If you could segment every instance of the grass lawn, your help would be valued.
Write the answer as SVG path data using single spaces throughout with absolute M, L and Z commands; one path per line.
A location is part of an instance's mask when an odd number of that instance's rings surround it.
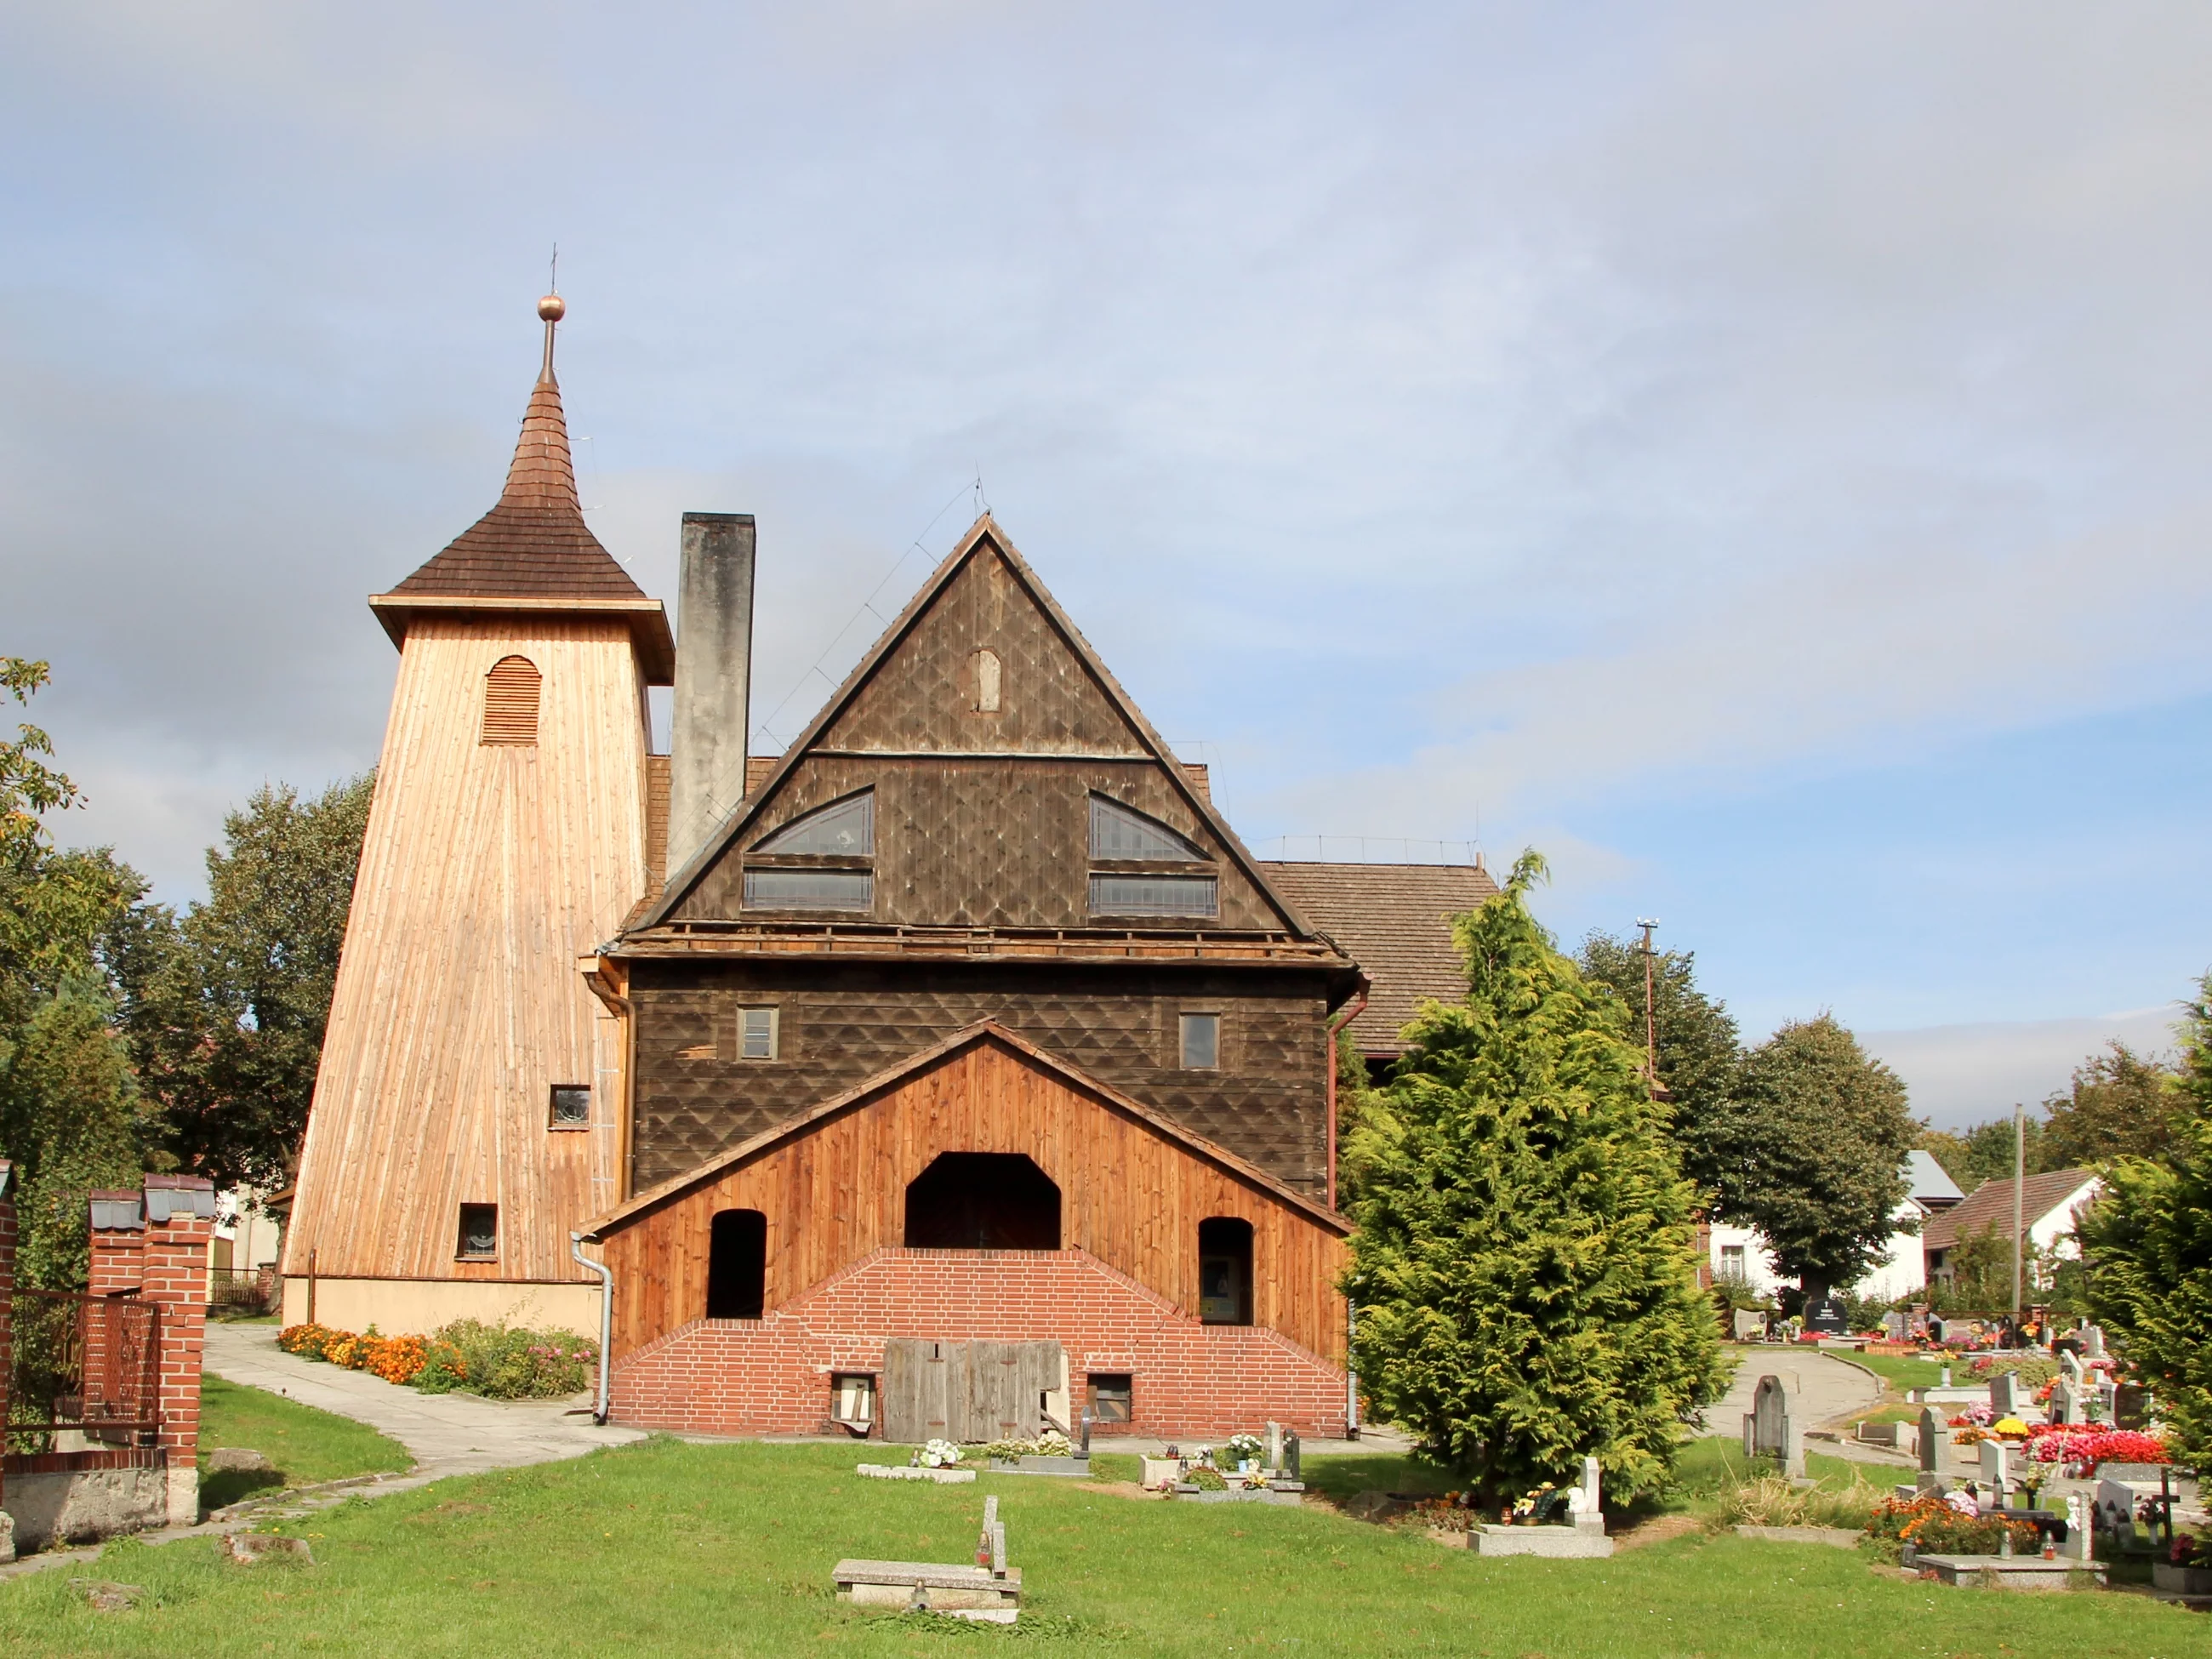
M 96 1574 L 144 1587 L 147 1600 L 125 1613 L 94 1613 L 57 1571 L 0 1584 L 0 1651 L 11 1655 L 603 1655 L 981 1654 L 1001 1644 L 1213 1658 L 1232 1651 L 1619 1659 L 1664 1655 L 1798 1659 L 2065 1652 L 2073 1659 L 2212 1653 L 2212 1623 L 2136 1596 L 2037 1597 L 1942 1588 L 1879 1575 L 1853 1552 L 1692 1535 L 1595 1562 L 1484 1561 L 1406 1530 L 1365 1525 L 1322 1510 L 1135 1501 L 1091 1482 L 988 1475 L 960 1487 L 867 1481 L 854 1475 L 851 1448 L 743 1443 L 695 1447 L 664 1437 L 567 1462 L 465 1479 L 339 1509 L 303 1522 L 316 1563 L 239 1568 L 219 1563 L 214 1540 L 111 1546 Z M 854 1610 L 835 1601 L 828 1574 L 840 1557 L 969 1559 L 985 1493 L 997 1492 L 1028 1595 L 1021 1625 L 1010 1631 Z
M 1939 1386 L 1941 1380 L 1941 1363 L 1909 1356 L 1861 1353 L 1841 1356 L 1882 1376 L 1899 1393 L 1911 1389 Z M 1971 1382 L 1965 1363 L 1960 1362 L 1953 1365 L 1954 1381 L 1964 1385 Z
M 201 1394 L 200 1457 L 203 1505 L 212 1510 L 239 1500 L 257 1489 L 282 1485 L 306 1485 L 369 1473 L 404 1470 L 414 1462 L 403 1446 L 362 1424 L 260 1390 L 204 1375 Z M 274 1468 L 271 1472 L 231 1471 L 207 1474 L 207 1454 L 217 1448 L 249 1448 L 264 1453 Z

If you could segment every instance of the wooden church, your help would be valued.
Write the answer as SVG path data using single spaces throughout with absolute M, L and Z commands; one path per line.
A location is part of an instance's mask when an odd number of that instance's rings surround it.
M 287 1319 L 302 1318 L 311 1277 L 324 1322 L 420 1330 L 465 1314 L 607 1329 L 613 1418 L 707 1432 L 811 1431 L 982 1439 L 1057 1425 L 1203 1437 L 1278 1419 L 1311 1435 L 1342 1432 L 1350 1407 L 1341 1273 L 1349 1223 L 1334 1209 L 1334 1030 L 1366 1005 L 1369 979 L 1335 931 L 1319 932 L 1291 895 L 1301 881 L 1359 927 L 1361 880 L 1405 905 L 1405 866 L 1332 866 L 1326 884 L 1253 859 L 1210 800 L 1205 769 L 1181 764 L 994 520 L 978 520 L 791 748 L 772 761 L 745 757 L 754 529 L 743 515 L 685 515 L 680 639 L 583 525 L 552 368 L 558 300 L 547 299 L 545 356 L 506 489 L 490 514 L 373 607 L 400 648 L 400 670 L 287 1244 Z M 1448 892 L 1430 876 L 1389 940 L 1399 994 L 1454 993 L 1445 915 L 1493 891 L 1477 866 Z M 672 755 L 651 754 L 645 688 L 674 683 Z

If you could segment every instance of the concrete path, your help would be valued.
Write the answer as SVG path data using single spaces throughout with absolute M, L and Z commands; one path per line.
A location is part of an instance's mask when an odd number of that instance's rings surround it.
M 204 1369 L 211 1374 L 363 1423 L 403 1444 L 418 1462 L 410 1485 L 454 1475 L 574 1458 L 601 1447 L 644 1439 L 637 1429 L 593 1425 L 588 1414 L 567 1415 L 574 1401 L 495 1402 L 462 1395 L 433 1395 L 389 1383 L 370 1375 L 292 1356 L 276 1348 L 275 1326 L 211 1323 L 207 1327 Z
M 1729 1389 L 1721 1401 L 1705 1409 L 1706 1434 L 1716 1437 L 1739 1437 L 1743 1414 L 1749 1411 L 1759 1377 L 1771 1374 L 1780 1376 L 1796 1399 L 1802 1425 L 1808 1430 L 1842 1425 L 1847 1431 L 1851 1419 L 1872 1411 L 1884 1396 L 1885 1384 L 1869 1371 L 1814 1348 L 1755 1347 L 1746 1348 Z

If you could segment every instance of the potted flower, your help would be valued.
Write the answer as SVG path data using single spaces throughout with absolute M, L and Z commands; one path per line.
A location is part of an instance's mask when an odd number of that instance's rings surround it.
M 2174 1537 L 2166 1559 L 2153 1564 L 2154 1587 L 2160 1590 L 2191 1596 L 2212 1596 L 2212 1537 L 2201 1534 L 2179 1534 Z
M 1259 1437 L 1248 1433 L 1237 1433 L 1230 1437 L 1224 1448 L 1235 1470 L 1249 1474 L 1259 1469 L 1265 1446 Z

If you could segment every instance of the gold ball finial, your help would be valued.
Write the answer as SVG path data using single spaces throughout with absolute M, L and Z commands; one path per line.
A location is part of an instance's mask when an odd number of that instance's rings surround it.
M 557 294 L 550 294 L 541 298 L 538 304 L 538 313 L 541 319 L 549 322 L 558 322 L 565 315 L 565 302 Z

